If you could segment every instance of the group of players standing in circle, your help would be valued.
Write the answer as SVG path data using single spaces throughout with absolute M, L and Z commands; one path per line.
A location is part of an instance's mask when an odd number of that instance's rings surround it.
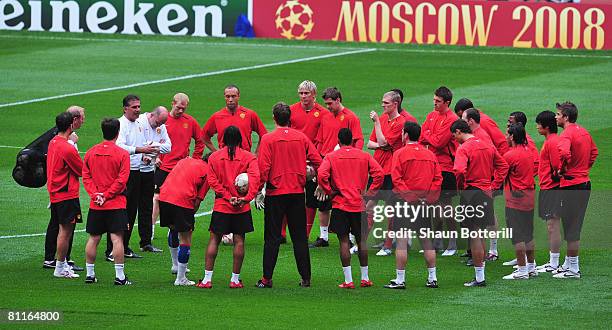
M 270 289 L 280 246 L 285 240 L 285 227 L 289 228 L 301 286 L 311 286 L 311 269 L 308 239 L 318 209 L 321 235 L 309 247 L 328 247 L 329 231 L 338 235 L 344 279 L 339 288 L 355 288 L 350 264 L 351 254 L 358 253 L 362 287 L 373 286 L 368 273 L 367 239 L 374 223 L 374 208 L 381 201 L 388 205 L 399 202 L 414 205 L 451 205 L 453 197 L 460 194 L 460 205 L 487 206 L 483 216 L 466 218 L 460 225 L 471 232 L 496 231 L 499 224 L 492 208 L 495 191 L 504 190 L 506 225 L 513 229 L 517 269 L 503 279 L 525 279 L 547 271 L 557 278 L 579 278 L 578 254 L 581 228 L 590 194 L 589 171 L 599 153 L 588 132 L 577 124 L 578 108 L 570 102 L 556 105 L 557 113 L 543 111 L 536 117 L 537 132 L 546 138 L 540 153 L 525 130 L 527 119 L 523 112 L 512 112 L 505 133 L 468 99 L 461 99 L 451 111 L 452 93 L 446 86 L 435 89 L 432 109 L 421 126 L 402 106 L 403 93 L 395 88 L 382 96 L 383 113 L 370 112 L 374 127 L 366 145 L 374 155 L 362 151 L 364 140 L 359 118 L 343 105 L 341 92 L 333 86 L 321 93 L 325 108 L 316 102 L 317 86 L 307 79 L 298 86 L 300 101 L 290 106 L 280 101 L 272 109 L 276 129 L 268 132 L 256 112 L 239 104 L 240 90 L 233 84 L 224 89 L 226 106 L 211 116 L 202 129 L 187 112 L 189 97 L 182 93 L 175 94 L 170 112 L 161 105 L 149 113 L 140 114 L 140 98 L 130 94 L 123 99 L 123 117 L 102 119 L 103 142 L 89 149 L 82 161 L 71 139 L 84 120 L 84 109 L 63 112 L 56 117 L 58 135 L 50 142 L 47 157 L 47 176 L 51 205 L 51 222 L 59 223 L 54 277 L 79 278 L 66 260 L 75 224 L 82 221 L 79 203 L 79 176 L 91 200 L 87 218 L 86 283 L 97 283 L 94 265 L 101 235 L 107 233 L 106 259 L 115 263 L 115 285 L 131 285 L 123 270 L 125 257 L 139 257 L 128 246 L 137 213 L 141 252 L 162 252 L 150 243 L 158 213 L 161 227 L 169 227 L 168 239 L 176 285 L 212 288 L 214 264 L 223 235 L 233 234 L 233 266 L 229 288 L 243 288 L 240 278 L 246 234 L 254 230 L 251 214 L 251 201 L 264 209 L 264 248 L 262 277 L 255 286 Z M 204 275 L 197 284 L 187 278 L 192 235 L 200 203 L 211 189 L 214 197 Z M 537 267 L 534 259 L 533 226 L 536 176 L 540 176 L 539 216 L 547 221 L 550 244 L 550 261 Z M 469 257 L 476 276 L 464 286 L 485 286 L 485 261 L 497 260 L 497 239 L 492 238 L 488 254 L 484 237 L 469 238 Z M 457 238 L 451 237 L 445 250 L 441 241 L 419 236 L 428 271 L 426 287 L 437 288 L 436 250 L 444 250 L 443 257 L 457 253 Z M 389 219 L 389 230 L 430 228 L 456 231 L 454 218 Z M 396 277 L 384 287 L 394 289 L 405 289 L 405 267 L 411 238 L 396 238 Z M 559 263 L 561 222 L 568 246 L 564 264 Z M 391 255 L 392 237 L 386 237 L 377 255 Z M 253 131 L 260 136 L 255 153 L 251 153 Z M 217 134 L 218 149 L 210 140 Z M 192 139 L 196 146 L 189 157 Z M 237 183 L 247 177 L 248 185 Z M 563 134 L 557 135 L 557 127 L 563 128 Z M 204 155 L 205 146 L 213 152 Z

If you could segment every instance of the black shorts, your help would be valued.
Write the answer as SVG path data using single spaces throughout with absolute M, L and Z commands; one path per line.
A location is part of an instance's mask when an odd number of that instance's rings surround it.
M 558 189 L 551 189 L 547 190 L 540 190 L 539 195 L 538 209 L 539 217 L 545 220 L 550 220 L 551 218 L 555 218 L 559 219 L 561 214 L 561 197 L 562 191 Z
M 51 203 L 50 209 L 51 213 L 51 222 L 55 222 L 61 224 L 74 224 L 83 222 L 82 217 L 79 199 L 75 198 L 55 203 Z
M 562 205 L 561 218 L 564 231 L 564 237 L 566 241 L 579 241 L 582 227 L 587 208 L 591 190 L 591 185 L 590 181 L 585 183 L 561 188 L 562 190 Z
M 313 182 L 312 180 L 307 180 L 305 187 L 305 193 L 306 207 L 309 208 L 319 209 L 321 211 L 328 211 L 332 209 L 332 204 L 331 199 L 321 202 L 316 199 L 314 195 L 317 186 L 317 182 Z
M 391 203 L 395 199 L 393 191 L 393 184 L 391 175 L 385 175 L 382 186 L 377 193 L 375 197 L 370 199 L 377 200 L 383 200 L 387 203 Z M 373 180 L 371 176 L 368 180 L 367 189 L 369 190 Z
M 361 224 L 365 219 L 363 212 L 349 212 L 334 208 L 331 213 L 330 220 L 329 230 L 334 233 L 336 233 L 338 237 L 347 236 L 351 233 L 355 236 L 358 241 L 362 237 L 366 237 L 367 233 L 368 232 L 362 233 L 362 228 Z M 363 229 L 367 231 L 367 225 L 363 227 Z
M 442 171 L 442 181 L 441 190 L 440 201 L 445 203 L 449 203 L 452 198 L 457 194 L 457 184 L 455 175 L 451 172 Z
M 534 228 L 533 224 L 534 210 L 526 211 L 516 209 L 507 207 L 506 206 L 505 211 L 506 223 L 507 227 L 512 229 L 512 235 L 511 240 L 513 244 L 522 243 L 527 243 L 533 241 L 533 234 Z
M 425 211 L 418 214 L 411 214 L 407 217 L 397 217 L 393 218 L 392 227 L 394 231 L 411 230 L 418 233 L 422 228 L 431 228 L 431 219 L 424 216 Z M 422 207 L 427 207 L 427 204 L 422 204 Z M 408 202 L 402 201 L 397 202 L 400 203 L 406 203 Z M 418 205 L 414 203 L 415 207 Z M 403 204 L 401 204 L 403 210 Z
M 170 172 L 163 170 L 158 167 L 156 167 L 154 174 L 154 192 L 155 194 L 159 194 L 160 190 L 160 188 L 165 181 Z
M 122 233 L 128 229 L 128 218 L 126 209 L 104 210 L 89 209 L 86 227 L 86 232 L 92 235 L 100 235 L 104 233 Z
M 160 227 L 167 227 L 175 231 L 182 232 L 186 232 L 195 230 L 195 220 L 194 213 L 195 213 L 193 209 L 184 208 L 167 202 L 159 201 L 160 213 Z
M 231 233 L 236 234 L 243 235 L 250 232 L 253 232 L 254 230 L 251 212 L 249 211 L 242 213 L 236 214 L 220 213 L 222 212 L 213 211 L 209 228 L 209 231 L 214 233 L 223 235 Z
M 472 231 L 480 229 L 484 229 L 488 226 L 494 225 L 495 222 L 494 217 L 493 198 L 488 196 L 484 191 L 474 187 L 469 187 L 461 192 L 460 205 L 466 211 L 468 207 L 474 210 L 481 210 L 472 212 L 455 213 L 455 220 L 461 222 L 461 227 L 470 229 Z

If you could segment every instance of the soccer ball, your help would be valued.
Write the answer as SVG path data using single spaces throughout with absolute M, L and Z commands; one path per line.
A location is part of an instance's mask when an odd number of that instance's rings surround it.
M 231 234 L 223 235 L 222 238 L 222 243 L 225 245 L 233 245 L 233 233 L 229 233 Z
M 309 5 L 299 2 L 299 0 L 289 0 L 278 7 L 275 17 L 275 25 L 281 36 L 282 36 L 288 39 L 303 40 L 312 32 L 314 26 L 313 17 L 313 12 Z
M 242 196 L 246 195 L 248 191 L 249 187 L 249 179 L 247 173 L 240 173 L 235 179 L 235 186 L 238 193 Z

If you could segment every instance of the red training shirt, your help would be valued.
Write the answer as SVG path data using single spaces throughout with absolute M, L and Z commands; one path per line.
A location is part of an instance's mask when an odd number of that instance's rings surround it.
M 374 158 L 381 166 L 385 175 L 390 175 L 392 168 L 392 160 L 394 152 L 403 147 L 402 135 L 403 131 L 403 127 L 406 120 L 403 116 L 398 116 L 392 120 L 389 120 L 389 116 L 386 114 L 382 114 L 379 119 L 383 136 L 384 136 L 387 142 L 387 147 L 391 147 L 389 151 L 382 148 L 377 148 L 374 152 Z M 375 128 L 373 128 L 369 140 L 373 142 L 377 142 Z
M 529 211 L 534 209 L 535 203 L 535 183 L 533 171 L 533 154 L 528 146 L 520 145 L 519 146 L 511 147 L 509 151 L 503 156 L 509 167 L 508 173 L 504 187 L 504 194 L 506 201 L 506 207 L 524 211 Z
M 442 179 L 441 170 L 436 157 L 431 151 L 417 143 L 409 143 L 397 151 L 393 154 L 391 175 L 393 184 L 393 191 L 401 196 L 406 202 L 416 202 L 424 198 L 428 203 L 432 203 L 438 200 L 441 190 Z
M 309 161 L 316 171 L 319 167 L 321 163 L 321 158 L 313 143 L 308 138 L 305 134 L 295 129 L 286 127 L 278 127 L 273 131 L 263 136 L 261 140 L 258 158 L 258 165 L 260 172 L 260 187 L 266 182 L 266 195 L 273 196 L 287 194 L 292 194 L 303 193 L 306 182 L 306 161 Z
M 66 138 L 56 135 L 49 143 L 46 162 L 47 182 L 47 189 L 49 193 L 51 203 L 56 203 L 67 200 L 79 198 L 79 178 L 82 174 L 83 162 L 74 146 L 70 144 Z
M 404 118 L 406 122 L 413 122 L 418 124 L 418 120 L 413 115 L 409 113 L 406 109 L 403 108 L 401 109 L 402 111 L 398 113 Z
M 561 168 L 565 167 L 565 173 L 561 176 L 560 186 L 565 187 L 584 183 L 590 181 L 589 172 L 595 161 L 598 155 L 598 150 L 591 136 L 586 129 L 574 123 L 567 123 L 563 131 L 560 135 L 558 147 L 561 163 Z
M 105 141 L 94 146 L 86 152 L 84 159 L 84 165 L 82 170 L 84 187 L 91 199 L 90 204 L 90 209 L 99 210 L 113 210 L 126 208 L 126 197 L 123 193 L 126 188 L 130 173 L 130 157 L 129 152 L 118 146 L 112 141 Z M 101 207 L 95 203 L 96 193 L 102 193 L 105 201 Z
M 201 138 L 201 131 L 198 122 L 191 116 L 187 114 L 182 114 L 179 118 L 175 118 L 171 115 L 169 115 L 166 123 L 166 129 L 172 143 L 171 151 L 166 154 L 161 154 L 160 158 L 162 162 L 160 168 L 169 173 L 174 167 L 178 161 L 189 156 L 191 139 L 195 140 L 195 145 L 192 158 L 201 159 L 204 149 L 204 144 Z
M 324 159 L 318 171 L 318 183 L 325 193 L 332 196 L 332 207 L 348 212 L 361 212 L 365 210 L 365 204 L 363 198 L 365 193 L 368 180 L 368 173 L 372 177 L 373 181 L 369 190 L 368 195 L 373 196 L 382 185 L 384 177 L 383 170 L 370 154 L 350 146 L 342 146 L 341 148 L 327 155 Z
M 477 188 L 487 192 L 497 189 L 501 186 L 508 172 L 508 165 L 501 155 L 497 151 L 493 145 L 482 141 L 475 137 L 472 137 L 460 145 L 457 149 L 453 170 L 457 179 L 457 185 L 460 190 L 465 189 L 469 186 Z
M 528 147 L 531 152 L 533 156 L 534 164 L 533 162 L 534 176 L 538 175 L 539 163 L 539 152 L 532 138 L 526 132 L 526 138 L 528 143 Z
M 224 213 L 236 214 L 250 211 L 250 206 L 249 202 L 254 199 L 259 189 L 260 175 L 256 157 L 250 152 L 240 148 L 236 148 L 234 158 L 230 159 L 227 146 L 210 154 L 208 165 L 209 163 L 208 185 L 214 190 L 216 194 L 213 211 Z M 242 173 L 247 173 L 249 181 L 249 186 L 247 194 L 243 197 L 247 202 L 241 207 L 234 207 L 229 201 L 231 197 L 240 197 L 235 186 L 235 178 Z
M 509 149 L 509 147 L 504 133 L 500 129 L 495 121 L 490 117 L 481 111 L 480 112 L 480 126 L 488 135 L 492 141 L 498 151 L 500 155 L 504 155 Z
M 184 208 L 195 210 L 195 206 L 198 200 L 200 201 L 204 199 L 209 187 L 207 180 L 207 176 L 209 172 L 209 166 L 202 159 L 188 158 L 181 159 L 169 174 L 160 189 L 159 200 L 168 203 Z
M 458 119 L 457 115 L 449 109 L 449 110 L 442 114 L 434 110 L 428 114 L 421 128 L 421 136 L 418 143 L 420 143 L 428 148 L 436 155 L 442 171 L 452 172 L 453 168 L 453 161 L 454 155 L 457 145 L 450 130 L 451 125 Z
M 490 143 L 491 145 L 495 146 L 491 138 L 487 132 L 481 127 L 483 126 L 479 126 L 479 127 L 473 130 L 472 133 L 475 137 L 486 143 Z
M 560 182 L 556 182 L 552 180 L 552 172 L 557 170 L 561 167 L 558 147 L 559 141 L 559 136 L 555 133 L 551 133 L 546 138 L 543 144 L 540 154 L 540 158 L 538 172 L 540 183 L 540 189 L 545 190 L 559 188 Z
M 300 101 L 290 106 L 291 114 L 291 123 L 290 127 L 298 130 L 305 134 L 310 140 L 310 141 L 314 143 L 321 124 L 322 116 L 329 115 L 329 111 L 316 102 L 312 109 L 307 112 Z
M 351 130 L 353 137 L 353 141 L 352 146 L 360 150 L 363 148 L 363 134 L 361 128 L 359 119 L 352 111 L 347 108 L 344 108 L 335 115 L 331 112 L 327 115 L 323 116 L 321 120 L 321 124 L 315 140 L 315 145 L 320 153 L 320 154 L 324 156 L 333 151 L 336 145 L 338 145 L 338 132 L 343 128 L 348 128 Z
M 252 142 L 252 131 L 256 132 L 261 137 L 268 132 L 256 112 L 247 108 L 242 106 L 238 106 L 233 115 L 226 107 L 218 111 L 211 116 L 202 129 L 202 134 L 209 139 L 216 134 L 219 148 L 223 148 L 224 146 L 223 142 L 224 130 L 230 126 L 236 126 L 240 130 L 242 137 L 242 143 L 241 148 L 251 152 Z

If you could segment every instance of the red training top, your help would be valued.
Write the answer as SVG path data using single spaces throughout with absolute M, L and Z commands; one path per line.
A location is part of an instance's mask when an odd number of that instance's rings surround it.
M 453 170 L 457 179 L 457 183 L 458 189 L 465 189 L 469 186 L 477 188 L 487 192 L 500 188 L 508 172 L 508 165 L 501 155 L 497 151 L 493 145 L 482 141 L 473 136 L 460 145 L 457 151 Z
M 503 156 L 509 167 L 508 175 L 505 181 L 504 190 L 504 194 L 506 201 L 506 207 L 524 211 L 529 211 L 534 209 L 535 203 L 535 183 L 533 171 L 533 154 L 528 146 L 520 145 L 519 146 L 511 147 L 509 151 Z
M 209 171 L 209 166 L 202 159 L 188 158 L 184 158 L 178 162 L 172 171 L 170 172 L 160 190 L 159 200 L 168 203 L 184 208 L 195 210 L 195 206 L 197 202 L 203 200 L 209 189 L 207 178 Z
M 316 171 L 319 167 L 321 163 L 321 158 L 313 143 L 309 140 L 307 136 L 298 130 L 286 127 L 280 127 L 262 137 L 260 147 L 258 158 L 258 165 L 260 172 L 260 187 L 266 182 L 266 195 L 273 196 L 287 194 L 292 194 L 303 193 L 306 182 L 306 162 L 309 161 Z
M 442 181 L 441 170 L 435 155 L 431 151 L 416 143 L 408 143 L 406 146 L 396 151 L 393 155 L 391 176 L 393 183 L 393 191 L 400 195 L 406 202 L 416 202 L 424 198 L 429 204 L 437 201 L 440 194 Z
M 192 158 L 201 159 L 204 148 L 204 144 L 201 138 L 201 132 L 199 124 L 194 118 L 187 114 L 182 114 L 178 119 L 169 114 L 166 124 L 167 133 L 172 143 L 171 151 L 169 153 L 160 155 L 160 159 L 162 162 L 160 168 L 169 173 L 174 167 L 178 161 L 189 156 L 191 139 L 195 140 L 195 145 Z
M 267 130 L 255 111 L 239 105 L 233 114 L 226 107 L 218 111 L 211 116 L 202 129 L 202 135 L 210 139 L 213 135 L 217 134 L 217 140 L 219 148 L 223 148 L 224 146 L 223 142 L 224 130 L 230 126 L 236 126 L 240 130 L 242 137 L 242 143 L 241 148 L 251 152 L 252 142 L 252 131 L 256 132 L 260 138 L 267 133 Z
M 546 137 L 540 153 L 540 158 L 538 172 L 540 183 L 540 189 L 545 190 L 559 188 L 560 182 L 556 182 L 552 180 L 552 172 L 557 170 L 561 167 L 560 162 L 559 149 L 558 151 L 559 136 L 555 133 L 551 133 Z
M 480 112 L 480 126 L 488 135 L 492 141 L 498 151 L 500 155 L 504 155 L 509 149 L 509 147 L 505 135 L 499 128 L 494 120 L 490 117 L 481 111 Z
M 428 114 L 421 128 L 421 136 L 418 143 L 420 143 L 428 148 L 436 155 L 442 171 L 452 172 L 454 155 L 457 145 L 450 130 L 451 125 L 458 119 L 457 115 L 449 109 L 448 111 L 442 114 L 437 111 L 433 111 Z
M 324 159 L 318 171 L 318 182 L 324 192 L 332 197 L 332 207 L 348 212 L 361 212 L 365 210 L 365 204 L 363 198 L 365 193 L 368 180 L 368 173 L 372 177 L 373 181 L 368 192 L 368 196 L 373 196 L 381 187 L 383 182 L 384 176 L 382 169 L 370 154 L 350 146 L 342 146 L 340 149 L 328 154 Z
M 539 153 L 537 148 L 532 138 L 526 132 L 526 138 L 528 143 L 528 147 L 532 154 L 534 162 L 533 165 L 534 172 L 534 176 L 538 175 L 539 163 Z
M 49 143 L 46 162 L 47 182 L 47 189 L 49 193 L 51 203 L 56 203 L 70 199 L 79 198 L 79 178 L 82 174 L 83 162 L 74 146 L 68 143 L 68 140 L 62 136 L 56 135 Z
M 234 158 L 230 160 L 227 147 L 223 147 L 210 155 L 208 163 L 209 164 L 208 183 L 209 185 L 216 193 L 213 211 L 224 213 L 236 214 L 250 211 L 250 206 L 249 202 L 254 199 L 259 189 L 260 175 L 256 157 L 250 152 L 240 148 L 236 148 Z M 241 197 L 238 193 L 235 186 L 235 178 L 242 173 L 247 173 L 249 182 L 248 192 L 244 198 L 246 202 L 242 207 L 234 207 L 229 201 L 231 197 Z
M 390 150 L 386 150 L 386 148 L 377 148 L 374 152 L 374 158 L 381 166 L 385 175 L 390 175 L 392 168 L 392 160 L 394 152 L 403 147 L 402 135 L 405 118 L 401 116 L 397 117 L 390 121 L 388 114 L 384 114 L 379 117 L 382 131 Z M 376 133 L 374 127 L 369 139 L 370 141 L 377 142 Z
M 94 146 L 86 152 L 84 159 L 84 164 L 82 172 L 83 176 L 83 182 L 85 189 L 91 198 L 90 209 L 99 210 L 113 210 L 126 208 L 126 197 L 123 193 L 126 188 L 130 173 L 130 157 L 128 152 L 111 141 L 105 141 Z M 96 193 L 102 193 L 105 201 L 101 207 L 95 203 Z
M 479 127 L 473 130 L 472 133 L 475 137 L 486 143 L 490 143 L 491 145 L 495 146 L 491 138 L 487 132 L 481 127 L 483 126 L 479 126 Z
M 363 148 L 363 135 L 360 124 L 359 118 L 351 111 L 347 108 L 344 108 L 335 115 L 331 112 L 321 118 L 321 124 L 315 140 L 315 145 L 322 156 L 324 156 L 333 151 L 336 145 L 338 145 L 338 133 L 341 128 L 348 128 L 351 130 L 353 137 L 353 141 L 352 146 L 360 150 Z
M 401 112 L 398 113 L 404 118 L 406 122 L 413 122 L 418 124 L 418 122 L 416 118 L 405 109 L 403 107 Z
M 321 124 L 321 118 L 325 115 L 329 115 L 329 111 L 316 102 L 312 109 L 307 112 L 300 101 L 290 106 L 291 114 L 291 123 L 290 127 L 298 130 L 305 134 L 310 140 L 310 141 L 314 143 Z
M 561 176 L 560 186 L 565 187 L 584 183 L 589 181 L 589 172 L 595 161 L 598 155 L 598 150 L 588 131 L 582 127 L 574 123 L 568 123 L 560 135 L 558 147 L 561 163 L 561 168 L 565 168 L 565 173 Z

